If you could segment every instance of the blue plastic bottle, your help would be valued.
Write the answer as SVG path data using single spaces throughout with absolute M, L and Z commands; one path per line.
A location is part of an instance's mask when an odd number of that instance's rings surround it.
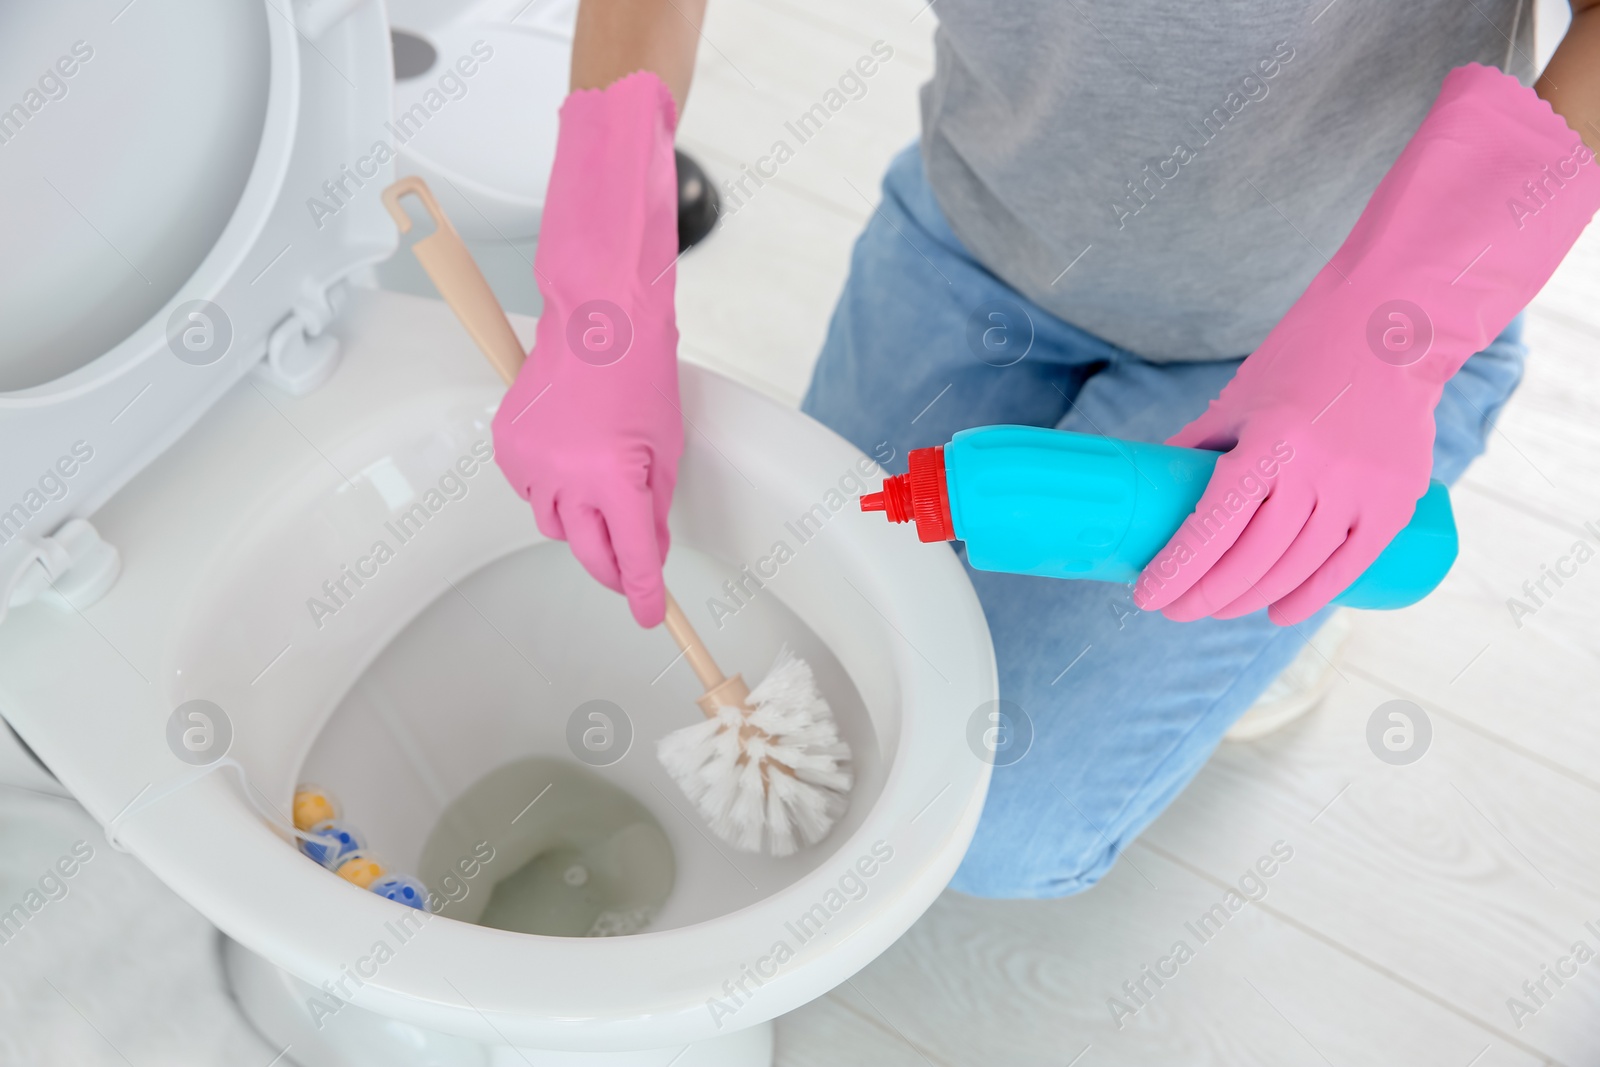
M 961 431 L 948 445 L 911 451 L 909 473 L 885 479 L 882 491 L 861 497 L 862 511 L 884 511 L 892 522 L 915 521 L 921 541 L 963 540 L 970 565 L 982 570 L 1132 583 L 1193 513 L 1221 453 L 1114 439 L 1043 428 L 1000 425 Z M 1371 566 L 1333 602 L 1350 607 L 1389 610 L 1415 603 L 1438 586 L 1456 558 L 1458 541 L 1447 488 L 1435 480 L 1418 503 L 1412 519 Z M 1258 496 L 1278 467 L 1293 460 L 1286 446 L 1257 462 L 1261 479 L 1239 486 L 1240 497 Z M 1191 545 L 1214 537 L 1234 516 L 1222 513 L 1188 523 Z

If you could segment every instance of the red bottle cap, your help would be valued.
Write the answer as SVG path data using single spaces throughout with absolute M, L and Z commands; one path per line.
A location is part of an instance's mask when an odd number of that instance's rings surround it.
M 950 513 L 942 446 L 912 450 L 908 455 L 909 472 L 885 479 L 881 492 L 865 494 L 859 499 L 862 512 L 882 511 L 892 523 L 915 521 L 919 539 L 923 542 L 946 542 L 955 538 Z

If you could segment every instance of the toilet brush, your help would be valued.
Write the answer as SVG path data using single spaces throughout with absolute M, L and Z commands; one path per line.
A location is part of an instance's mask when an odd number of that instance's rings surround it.
M 766 677 L 752 690 L 739 675 L 725 678 L 677 603 L 668 593 L 665 623 L 706 692 L 697 700 L 707 719 L 669 734 L 658 741 L 657 757 L 717 835 L 746 851 L 766 851 L 782 857 L 824 838 L 844 811 L 852 781 L 849 747 L 838 734 L 836 721 L 818 689 L 810 666 L 784 646 Z
M 740 850 L 786 856 L 825 837 L 844 812 L 852 782 L 851 753 L 807 663 L 784 647 L 766 677 L 752 689 L 739 675 L 725 676 L 670 592 L 666 596 L 665 625 L 706 692 L 697 699 L 706 719 L 663 736 L 656 749 L 661 763 L 716 834 Z M 384 189 L 383 201 L 403 235 L 413 224 L 399 200 L 408 193 L 416 195 L 434 220 L 435 232 L 412 245 L 417 258 L 481 350 L 508 384 L 514 379 L 526 355 L 495 296 L 465 246 L 421 177 L 409 176 Z

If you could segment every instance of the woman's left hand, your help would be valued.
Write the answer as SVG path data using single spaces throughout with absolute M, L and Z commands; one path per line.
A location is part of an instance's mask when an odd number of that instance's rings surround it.
M 1578 134 L 1534 92 L 1498 70 L 1470 63 L 1449 73 L 1430 112 L 1376 190 L 1342 246 L 1208 409 L 1168 443 L 1231 450 L 1221 458 L 1196 511 L 1139 577 L 1134 602 L 1176 620 L 1235 617 L 1268 606 L 1272 622 L 1291 626 L 1319 611 L 1356 579 L 1405 525 L 1428 485 L 1436 406 L 1450 377 L 1499 333 L 1543 285 L 1600 205 L 1600 165 Z M 1546 195 L 1529 197 L 1537 181 Z
M 1437 390 L 1370 352 L 1362 342 L 1291 311 L 1202 416 L 1168 440 L 1168 445 L 1225 450 L 1195 511 L 1142 574 L 1135 591 L 1135 604 L 1178 621 L 1237 617 L 1266 607 L 1277 625 L 1295 625 L 1321 609 L 1365 571 L 1408 521 L 1429 483 Z M 1400 342 L 1417 327 L 1400 317 L 1389 336 Z

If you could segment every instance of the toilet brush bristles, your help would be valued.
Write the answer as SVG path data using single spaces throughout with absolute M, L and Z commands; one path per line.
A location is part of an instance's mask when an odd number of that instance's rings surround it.
M 749 692 L 746 708 L 720 706 L 713 717 L 669 734 L 658 743 L 658 759 L 718 836 L 744 851 L 786 856 L 825 837 L 845 810 L 852 781 L 849 746 L 840 738 L 832 712 L 818 691 L 811 667 L 784 647 L 766 678 Z

